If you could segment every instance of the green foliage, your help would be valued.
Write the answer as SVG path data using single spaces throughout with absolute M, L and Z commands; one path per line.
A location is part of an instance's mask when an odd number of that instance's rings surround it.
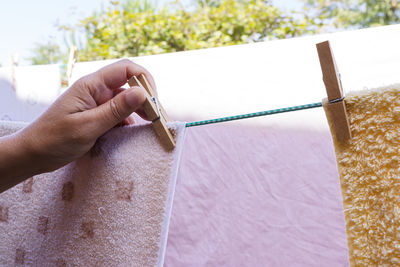
M 60 46 L 53 41 L 52 42 L 51 40 L 46 43 L 42 44 L 36 44 L 35 48 L 32 51 L 34 55 L 33 57 L 27 59 L 31 61 L 32 65 L 50 64 L 63 62 L 67 58 L 67 54 L 62 52 Z
M 154 12 L 155 11 L 155 7 L 151 0 L 141 0 L 143 1 L 136 0 L 124 0 L 126 1 L 120 4 L 119 2 L 114 2 L 112 3 L 116 6 L 120 5 L 121 6 L 123 11 L 130 13 L 150 12 Z
M 324 25 L 329 23 L 336 27 L 354 27 L 359 28 L 392 24 L 400 22 L 400 0 L 306 0 L 308 7 L 315 12 L 314 16 L 324 20 Z
M 202 6 L 203 7 L 207 6 L 212 7 L 216 7 L 220 5 L 222 1 L 220 0 L 197 0 L 198 5 Z
M 189 8 L 184 8 L 181 2 L 177 0 L 174 5 L 169 4 L 157 9 L 154 0 L 126 0 L 122 2 L 112 1 L 111 6 L 104 10 L 99 11 L 84 19 L 77 25 L 70 27 L 64 25 L 59 28 L 66 33 L 68 42 L 78 46 L 80 61 L 97 60 L 125 57 L 129 57 L 205 48 L 248 43 L 272 39 L 286 38 L 319 31 L 323 25 L 331 28 L 330 30 L 337 28 L 355 28 L 400 23 L 400 0 L 306 0 L 303 12 L 291 11 L 285 14 L 268 0 L 192 0 L 193 5 Z M 33 50 L 32 64 L 45 64 L 67 61 L 68 51 L 62 52 L 60 46 L 53 41 L 43 44 L 38 44 Z M 83 32 L 84 39 L 79 41 L 77 37 Z
M 196 49 L 230 45 L 261 41 L 267 39 L 292 37 L 311 32 L 316 28 L 311 19 L 305 16 L 298 16 L 299 18 L 284 15 L 279 9 L 267 1 L 259 0 L 238 1 L 230 0 L 199 0 L 199 5 L 193 10 L 187 10 L 181 7 L 179 3 L 171 8 L 164 7 L 157 11 L 147 4 L 146 8 L 127 8 L 126 3 L 122 4 L 115 2 L 106 10 L 100 13 L 92 15 L 81 21 L 78 27 L 86 33 L 86 45 L 79 48 L 79 60 L 81 61 L 138 56 Z

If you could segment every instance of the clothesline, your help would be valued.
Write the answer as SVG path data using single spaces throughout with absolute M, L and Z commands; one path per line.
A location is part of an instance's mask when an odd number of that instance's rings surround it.
M 256 117 L 269 115 L 288 112 L 308 109 L 320 107 L 322 106 L 322 102 L 318 102 L 316 103 L 306 104 L 302 105 L 283 108 L 276 109 L 245 114 L 225 117 L 207 120 L 206 120 L 191 122 L 186 123 L 185 127 L 190 127 L 210 124 L 230 121 L 243 119 Z

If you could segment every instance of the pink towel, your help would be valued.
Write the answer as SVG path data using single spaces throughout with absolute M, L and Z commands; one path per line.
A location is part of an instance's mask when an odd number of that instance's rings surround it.
M 128 127 L 114 129 L 99 139 L 93 149 L 82 158 L 54 172 L 33 177 L 0 195 L 0 266 L 20 265 L 35 266 L 162 266 L 165 252 L 166 241 L 177 172 L 184 135 L 184 123 L 174 123 L 169 126 L 174 128 L 176 133 L 177 146 L 173 152 L 166 152 L 161 146 L 153 130 L 149 125 Z M 0 127 L 0 136 L 12 133 L 23 126 L 21 124 L 1 122 Z

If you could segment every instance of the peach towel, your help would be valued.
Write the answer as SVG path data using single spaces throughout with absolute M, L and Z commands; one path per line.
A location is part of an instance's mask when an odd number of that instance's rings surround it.
M 0 266 L 24 265 L 29 266 L 163 266 L 168 228 L 177 173 L 185 129 L 184 123 L 173 123 L 168 125 L 175 130 L 177 146 L 173 152 L 166 152 L 160 145 L 150 125 L 119 128 L 112 130 L 99 139 L 90 152 L 80 159 L 56 171 L 36 176 L 13 188 L 0 194 Z M 23 126 L 23 124 L 3 122 L 0 125 L 0 136 L 10 134 Z

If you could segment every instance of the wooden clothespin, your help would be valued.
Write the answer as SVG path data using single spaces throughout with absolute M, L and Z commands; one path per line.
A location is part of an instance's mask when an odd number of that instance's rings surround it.
M 328 98 L 323 101 L 325 106 L 332 117 L 333 124 L 334 130 L 336 137 L 339 142 L 344 142 L 351 139 L 351 132 L 345 104 L 344 100 L 344 96 L 341 84 L 340 75 L 337 68 L 333 53 L 330 46 L 329 41 L 327 41 L 316 44 L 317 49 L 321 67 L 323 76 L 323 80 L 325 85 Z
M 66 81 L 62 81 L 62 85 L 68 86 L 69 84 L 70 79 L 72 75 L 73 68 L 77 60 L 77 53 L 78 51 L 76 46 L 72 46 L 70 49 L 69 53 L 69 57 L 67 65 L 67 70 L 66 75 L 67 73 L 67 79 Z
M 143 105 L 143 109 L 149 120 L 151 120 L 154 129 L 157 135 L 160 139 L 166 150 L 171 150 L 175 147 L 175 143 L 174 138 L 170 131 L 166 126 L 166 122 L 170 121 L 170 120 L 161 104 L 160 103 L 155 92 L 146 78 L 143 74 L 142 74 L 137 77 L 135 76 L 131 78 L 127 83 L 131 86 L 138 86 L 144 88 L 146 92 L 146 100 Z

